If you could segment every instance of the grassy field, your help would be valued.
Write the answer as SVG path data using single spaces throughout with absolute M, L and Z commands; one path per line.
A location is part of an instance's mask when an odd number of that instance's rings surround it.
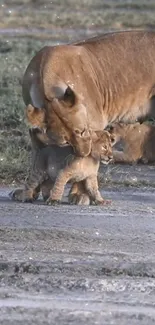
M 72 39 L 76 40 L 112 29 L 131 28 L 135 27 L 140 28 L 145 27 L 150 28 L 154 28 L 155 22 L 155 4 L 154 0 L 141 1 L 137 0 L 133 1 L 111 0 L 101 1 L 103 0 L 55 0 L 51 1 L 35 0 L 6 0 L 0 3 L 0 92 L 1 99 L 0 104 L 0 183 L 18 182 L 24 179 L 28 170 L 28 163 L 30 148 L 28 133 L 28 126 L 25 119 L 24 112 L 24 105 L 21 94 L 21 82 L 24 71 L 33 55 L 42 47 L 46 44 L 50 44 L 71 41 Z

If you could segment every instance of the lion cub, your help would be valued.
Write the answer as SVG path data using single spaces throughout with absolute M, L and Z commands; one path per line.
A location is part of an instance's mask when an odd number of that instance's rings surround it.
M 112 146 L 115 141 L 114 137 L 107 131 L 94 132 L 91 155 L 83 158 L 74 156 L 73 147 L 61 147 L 54 145 L 48 145 L 48 139 L 45 132 L 44 134 L 39 128 L 33 128 L 29 130 L 32 144 L 34 157 L 32 157 L 33 165 L 30 175 L 26 184 L 26 189 L 17 189 L 10 193 L 11 199 L 22 201 L 32 201 L 38 197 L 40 190 L 42 191 L 43 197 L 50 205 L 61 201 L 65 186 L 68 181 L 78 182 L 83 181 L 83 185 L 90 198 L 90 201 L 96 204 L 103 204 L 109 202 L 102 198 L 98 188 L 97 174 L 99 167 L 100 161 L 104 164 L 108 164 L 112 159 Z
M 123 151 L 120 151 L 113 149 L 113 156 L 114 162 L 125 163 L 137 162 L 140 160 L 145 163 L 151 162 L 155 161 L 155 126 L 143 123 L 127 124 L 119 123 L 112 125 L 112 126 L 109 131 L 115 138 L 116 143 L 122 140 L 124 149 Z
M 108 164 L 112 159 L 112 146 L 114 143 L 114 139 L 108 131 L 96 132 L 93 137 L 91 155 L 83 158 L 75 156 L 72 147 L 67 147 L 61 148 L 55 145 L 47 146 L 43 145 L 45 134 L 38 128 L 33 128 L 29 130 L 34 150 L 36 144 L 37 152 L 37 156 L 35 153 L 35 158 L 33 172 L 27 183 L 27 192 L 25 189 L 24 195 L 30 197 L 30 190 L 34 194 L 34 189 L 43 190 L 43 196 L 49 196 L 47 203 L 49 204 L 53 204 L 61 201 L 65 186 L 68 181 L 79 182 L 84 181 L 85 189 L 90 198 L 90 201 L 96 204 L 103 204 L 109 202 L 103 199 L 98 189 L 97 173 L 99 168 L 100 161 L 104 164 Z M 16 200 L 16 194 L 19 200 L 19 194 L 17 190 L 12 194 L 12 198 Z M 19 190 L 22 196 L 23 191 Z M 39 145 L 40 149 L 38 150 Z
M 59 172 L 57 177 L 53 188 L 50 192 L 50 196 L 47 201 L 47 203 L 52 204 L 61 202 L 61 201 L 66 183 L 70 181 L 79 182 L 85 180 L 85 187 L 90 197 L 91 201 L 97 204 L 104 204 L 109 201 L 104 200 L 99 192 L 98 187 L 97 175 L 100 163 L 100 160 L 104 164 L 108 164 L 113 159 L 112 152 L 112 146 L 115 142 L 114 137 L 111 136 L 108 131 L 102 131 L 100 132 L 95 132 L 95 135 L 92 144 L 91 154 L 88 156 L 83 158 L 74 156 L 71 162 L 63 169 Z

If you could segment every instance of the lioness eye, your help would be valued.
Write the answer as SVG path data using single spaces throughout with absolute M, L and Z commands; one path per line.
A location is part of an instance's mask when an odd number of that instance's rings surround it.
M 106 151 L 106 147 L 102 146 L 102 150 Z

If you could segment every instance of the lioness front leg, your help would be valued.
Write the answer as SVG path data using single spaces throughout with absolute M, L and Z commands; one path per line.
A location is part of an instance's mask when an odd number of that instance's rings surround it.
M 105 200 L 101 195 L 98 188 L 98 183 L 97 176 L 95 175 L 93 176 L 91 176 L 87 178 L 85 182 L 86 182 L 86 188 L 91 198 L 91 203 L 95 203 L 97 205 L 102 205 L 111 203 L 111 201 L 109 200 Z
M 47 201 L 50 196 L 50 192 L 52 189 L 54 185 L 54 182 L 50 179 L 45 180 L 41 185 L 41 189 L 42 195 L 44 201 Z
M 25 202 L 32 202 L 38 198 L 39 197 L 40 189 L 40 185 L 44 180 L 44 173 L 37 169 L 36 171 L 33 167 L 32 169 L 32 171 L 30 174 L 24 188 L 18 188 L 12 191 L 9 195 L 10 196 L 12 200 L 16 201 Z
M 86 191 L 85 185 L 85 181 L 79 181 L 81 182 L 77 182 L 73 183 L 73 184 L 70 190 L 68 199 L 69 201 L 69 203 L 79 205 L 89 205 L 90 203 L 90 198 L 87 192 Z

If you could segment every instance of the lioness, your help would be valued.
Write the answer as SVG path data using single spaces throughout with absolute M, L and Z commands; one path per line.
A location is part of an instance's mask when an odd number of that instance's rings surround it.
M 45 123 L 48 134 L 54 143 L 61 145 L 71 144 L 79 156 L 86 156 L 90 154 L 91 148 L 91 130 L 96 131 L 102 130 L 110 123 L 117 121 L 134 121 L 138 118 L 143 118 L 155 112 L 155 64 L 154 60 L 155 52 L 155 32 L 151 31 L 134 31 L 113 32 L 81 42 L 66 45 L 52 46 L 47 46 L 41 49 L 33 58 L 29 64 L 24 75 L 23 82 L 23 98 L 26 105 L 31 104 L 38 110 L 45 109 Z M 87 146 L 83 143 L 86 137 Z
M 115 138 L 116 142 L 123 140 L 123 151 L 113 150 L 113 156 L 114 162 L 120 162 L 124 163 L 137 162 L 140 160 L 144 162 L 145 163 L 155 161 L 155 126 L 143 123 L 142 124 L 138 123 L 132 124 L 117 123 L 119 124 L 115 124 L 111 127 L 110 132 Z
M 24 74 L 22 88 L 23 98 L 26 105 L 32 104 L 36 108 L 36 113 L 40 110 L 45 109 L 45 118 L 42 126 L 47 128 L 47 132 L 53 142 L 60 146 L 71 144 L 79 156 L 86 156 L 90 154 L 91 150 L 91 130 L 96 131 L 103 130 L 107 125 L 117 121 L 130 122 L 134 121 L 139 118 L 144 119 L 148 116 L 155 114 L 155 31 L 135 30 L 132 31 L 112 32 L 80 42 L 66 45 L 54 46 L 46 46 L 39 51 L 31 60 Z
M 24 190 L 19 189 L 9 195 L 15 200 L 28 201 L 36 199 L 39 193 L 41 187 L 44 199 L 46 199 L 50 195 L 48 202 L 53 203 L 53 201 L 60 201 L 66 181 L 73 179 L 77 182 L 85 180 L 84 186 L 89 195 L 91 201 L 95 202 L 96 204 L 107 203 L 101 196 L 98 190 L 97 173 L 99 167 L 100 159 L 105 164 L 109 163 L 112 158 L 112 146 L 115 140 L 113 136 L 111 136 L 109 132 L 105 131 L 95 133 L 92 145 L 91 155 L 85 158 L 75 157 L 72 147 L 61 148 L 55 145 L 51 146 L 44 146 L 44 136 L 46 141 L 46 135 L 41 132 L 40 129 L 35 128 L 30 129 L 30 134 L 34 148 L 36 148 L 37 152 L 35 156 L 34 165 L 30 177 L 27 182 L 27 188 Z M 50 193 L 50 191 L 54 184 L 54 188 Z

